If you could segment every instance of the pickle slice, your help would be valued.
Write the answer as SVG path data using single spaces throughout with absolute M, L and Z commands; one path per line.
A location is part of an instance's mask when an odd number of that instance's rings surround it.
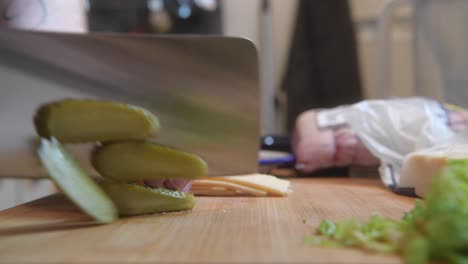
M 117 209 L 111 200 L 96 183 L 79 165 L 63 146 L 53 137 L 50 141 L 46 139 L 41 139 L 41 143 L 38 149 L 38 155 L 43 165 L 48 172 L 50 177 L 70 200 L 86 213 L 98 221 L 104 223 L 110 223 L 118 218 Z
M 42 106 L 38 109 L 34 118 L 34 122 L 37 133 L 42 137 L 48 138 L 54 137 L 63 143 L 74 143 L 93 142 L 111 140 L 140 139 L 146 139 L 159 131 L 159 122 L 156 116 L 144 109 L 139 107 L 110 101 L 66 99 L 54 102 Z
M 122 182 L 132 182 L 144 180 L 170 178 L 191 179 L 196 179 L 206 176 L 207 172 L 207 164 L 201 158 L 194 154 L 188 153 L 180 150 L 159 145 L 154 143 L 142 141 L 120 141 L 106 143 L 96 148 L 93 154 L 92 163 L 96 170 L 103 176 L 107 178 Z
M 120 183 L 107 181 L 100 184 L 103 189 L 111 198 L 116 205 L 120 214 L 123 215 L 133 215 L 168 212 L 192 209 L 195 203 L 195 199 L 192 194 L 160 188 L 155 189 L 134 184 Z

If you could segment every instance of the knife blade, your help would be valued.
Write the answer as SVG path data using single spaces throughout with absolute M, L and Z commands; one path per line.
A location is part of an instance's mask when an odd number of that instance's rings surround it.
M 35 153 L 36 146 L 35 133 L 32 123 L 32 116 L 39 105 L 64 98 L 89 98 L 114 100 L 143 107 L 154 113 L 161 121 L 161 132 L 153 141 L 197 154 L 207 161 L 210 175 L 218 176 L 244 174 L 256 172 L 260 133 L 259 122 L 259 97 L 258 62 L 255 46 L 248 40 L 239 38 L 208 36 L 172 36 L 144 35 L 132 36 L 121 34 L 75 34 L 25 31 L 0 29 L 0 79 L 0 176 L 21 176 L 26 177 L 45 176 Z M 78 145 L 70 147 L 77 158 L 91 174 L 96 174 L 89 163 L 89 145 Z

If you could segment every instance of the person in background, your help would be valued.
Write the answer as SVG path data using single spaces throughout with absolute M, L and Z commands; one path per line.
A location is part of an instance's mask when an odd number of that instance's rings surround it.
M 295 119 L 303 112 L 311 109 L 335 107 L 341 105 L 354 103 L 364 99 L 362 93 L 354 23 L 351 16 L 351 11 L 348 1 L 338 0 L 317 1 L 305 0 L 300 0 L 298 4 L 297 15 L 292 38 L 285 75 L 281 86 L 287 97 L 287 131 L 291 133 L 295 123 Z
M 287 130 L 292 135 L 292 149 L 296 155 L 297 163 L 297 169 L 306 174 L 320 169 L 345 166 L 351 163 L 358 163 L 373 166 L 378 165 L 378 160 L 368 153 L 359 140 L 349 128 L 323 129 L 317 127 L 316 118 L 316 111 L 311 109 L 329 108 L 357 102 L 363 99 L 360 77 L 354 26 L 348 1 L 338 0 L 316 1 L 300 0 L 299 4 L 294 33 L 291 45 L 288 64 L 282 86 L 288 99 Z

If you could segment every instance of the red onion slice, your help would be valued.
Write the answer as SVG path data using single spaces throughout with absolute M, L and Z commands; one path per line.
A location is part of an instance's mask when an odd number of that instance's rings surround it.
M 153 188 L 161 188 L 163 187 L 170 190 L 175 190 L 184 192 L 188 192 L 190 189 L 192 185 L 192 181 L 190 180 L 178 179 L 155 179 L 153 180 L 147 180 L 146 179 L 145 184 Z
M 151 180 L 148 180 L 144 181 L 146 185 L 147 185 L 153 188 L 157 188 L 164 187 L 164 181 L 167 179 L 155 179 Z
M 188 180 L 180 179 L 166 179 L 166 181 L 164 181 L 164 187 L 168 188 L 166 189 L 176 190 L 184 192 L 188 192 L 190 189 L 192 185 L 192 181 Z

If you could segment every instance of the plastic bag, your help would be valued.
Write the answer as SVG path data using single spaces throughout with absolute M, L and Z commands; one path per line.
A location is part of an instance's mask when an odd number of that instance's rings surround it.
M 410 153 L 424 149 L 447 147 L 454 144 L 468 144 L 468 133 L 459 133 L 468 126 L 468 113 L 462 109 L 443 104 L 427 98 L 417 97 L 411 98 L 401 98 L 386 100 L 368 100 L 353 105 L 317 112 L 317 122 L 320 127 L 333 127 L 348 126 L 372 155 L 380 160 L 379 172 L 383 183 L 397 193 L 409 195 L 414 195 L 414 186 L 404 186 L 403 182 L 416 182 L 412 180 L 402 179 L 400 173 L 405 157 Z M 424 181 L 425 179 L 417 179 Z

